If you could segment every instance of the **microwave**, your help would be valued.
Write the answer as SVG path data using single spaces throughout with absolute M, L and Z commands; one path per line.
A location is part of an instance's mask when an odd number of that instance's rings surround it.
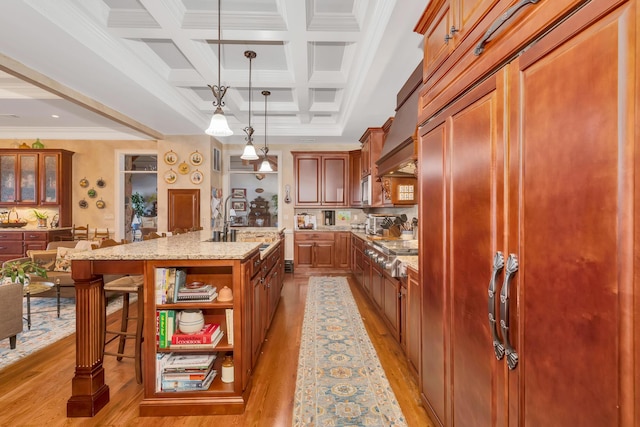
M 368 175 L 361 179 L 361 201 L 363 206 L 370 206 L 372 201 L 372 188 L 371 175 Z

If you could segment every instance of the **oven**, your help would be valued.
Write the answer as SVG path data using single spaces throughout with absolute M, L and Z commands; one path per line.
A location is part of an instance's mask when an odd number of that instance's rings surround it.
M 417 245 L 410 242 L 401 240 L 399 241 L 381 241 L 377 242 L 371 241 L 367 241 L 364 251 L 364 255 L 369 257 L 372 263 L 375 263 L 383 269 L 389 276 L 397 278 L 402 276 L 406 271 L 405 267 L 398 258 L 398 256 L 409 255 L 418 255 L 418 250 Z

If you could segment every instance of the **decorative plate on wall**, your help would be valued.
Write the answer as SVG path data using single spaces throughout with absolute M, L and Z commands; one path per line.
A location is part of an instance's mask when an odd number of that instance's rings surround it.
M 203 173 L 197 169 L 191 173 L 190 179 L 193 184 L 200 184 L 203 180 Z
M 100 188 L 104 188 L 106 186 L 106 182 L 101 178 L 97 180 L 96 185 Z
M 262 188 L 256 188 L 254 191 L 259 194 L 264 192 L 264 189 Z
M 202 164 L 203 160 L 203 156 L 196 150 L 196 151 L 190 154 L 190 163 L 195 166 L 198 166 Z
M 92 188 L 87 191 L 87 195 L 91 198 L 95 198 L 97 195 L 97 191 L 94 189 Z
M 83 199 L 79 201 L 79 207 L 83 209 L 89 208 L 88 207 L 88 202 L 84 199 Z
M 101 199 L 97 201 L 96 200 L 96 205 L 98 209 L 104 209 L 106 205 L 104 201 Z
M 178 159 L 178 155 L 174 152 L 171 150 L 164 154 L 164 160 L 166 164 L 172 165 L 176 163 Z
M 168 170 L 170 171 L 165 172 L 164 176 L 165 182 L 169 183 L 170 184 L 175 183 L 177 179 L 177 175 L 175 171 L 172 169 Z
M 179 173 L 184 175 L 188 173 L 189 173 L 190 169 L 189 165 L 185 162 L 182 162 L 178 167 L 178 171 Z
M 86 178 L 82 178 L 79 183 L 81 187 L 85 188 L 88 187 L 89 183 L 89 182 Z

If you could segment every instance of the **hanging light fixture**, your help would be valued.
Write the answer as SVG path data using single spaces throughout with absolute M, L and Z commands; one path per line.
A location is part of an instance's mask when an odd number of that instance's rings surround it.
M 211 119 L 209 127 L 205 131 L 206 134 L 220 137 L 233 135 L 233 131 L 229 128 L 226 118 L 222 109 L 224 105 L 223 98 L 228 88 L 227 86 L 222 86 L 220 81 L 221 71 L 221 33 L 221 0 L 218 0 L 218 85 L 208 85 L 212 92 L 215 99 L 212 105 L 216 107 L 216 109 Z
M 273 170 L 270 163 L 268 159 L 268 153 L 269 149 L 267 145 L 267 98 L 272 92 L 265 90 L 261 92 L 265 100 L 265 109 L 264 120 L 265 124 L 264 141 L 264 148 L 260 148 L 264 155 L 264 157 L 259 169 L 259 172 L 272 172 Z
M 251 125 L 251 106 L 252 92 L 251 81 L 252 61 L 256 56 L 256 52 L 248 50 L 244 52 L 245 57 L 249 59 L 249 121 L 248 126 L 243 129 L 247 136 L 245 139 L 247 142 L 244 148 L 243 154 L 241 155 L 241 159 L 246 160 L 255 160 L 259 159 L 253 144 L 253 136 L 254 130 Z

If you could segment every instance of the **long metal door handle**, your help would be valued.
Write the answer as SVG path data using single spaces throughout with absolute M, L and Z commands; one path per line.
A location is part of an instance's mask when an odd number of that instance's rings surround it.
M 512 370 L 518 365 L 518 357 L 517 353 L 511 344 L 509 338 L 509 294 L 511 279 L 518 269 L 518 260 L 516 254 L 510 254 L 506 261 L 505 277 L 500 296 L 500 323 L 508 368 Z
M 505 349 L 500 340 L 498 333 L 495 311 L 496 307 L 495 301 L 497 277 L 503 269 L 504 265 L 504 257 L 501 251 L 497 251 L 494 257 L 491 280 L 490 279 L 488 290 L 488 316 L 493 339 L 493 346 L 495 355 L 498 360 L 502 359 L 505 353 Z
M 486 44 L 489 40 L 494 34 L 502 25 L 513 17 L 521 8 L 530 4 L 535 4 L 539 2 L 539 0 L 521 0 L 521 1 L 505 11 L 490 27 L 486 32 L 480 41 L 475 48 L 474 53 L 477 57 L 483 53 Z

